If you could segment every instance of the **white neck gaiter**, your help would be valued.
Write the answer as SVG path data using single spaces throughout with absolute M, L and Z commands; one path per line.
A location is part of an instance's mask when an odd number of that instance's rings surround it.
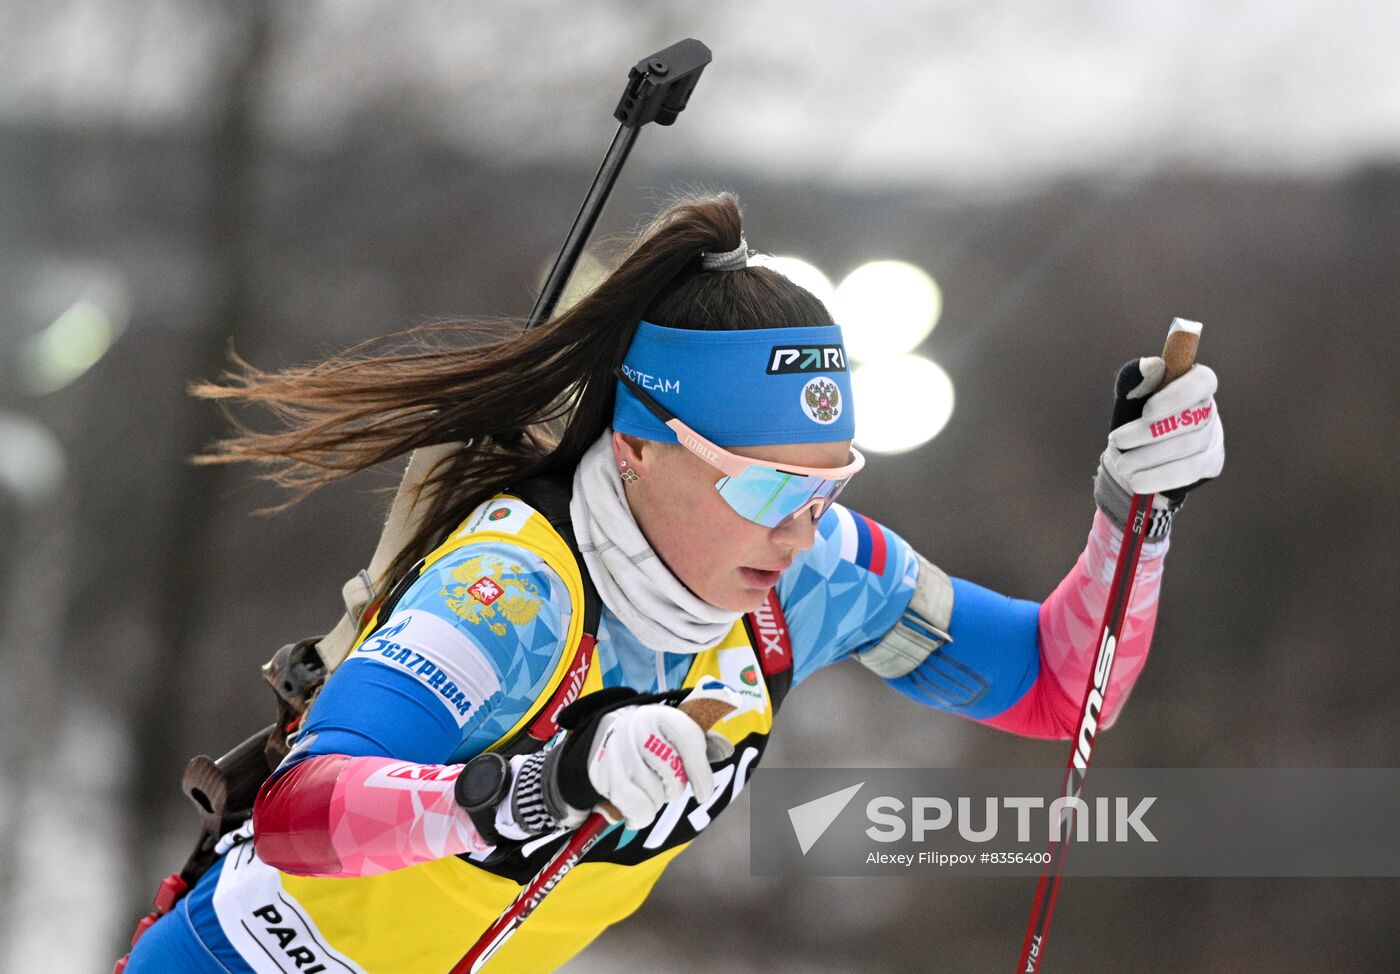
M 718 608 L 698 598 L 671 573 L 645 539 L 630 510 L 611 449 L 611 427 L 587 450 L 574 475 L 570 514 L 580 551 L 603 604 L 642 642 L 659 651 L 693 654 L 712 648 L 722 640 L 743 612 Z

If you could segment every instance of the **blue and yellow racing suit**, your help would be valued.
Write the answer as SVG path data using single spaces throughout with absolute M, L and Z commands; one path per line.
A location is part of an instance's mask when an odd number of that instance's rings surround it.
M 318 696 L 286 766 L 319 755 L 377 756 L 431 764 L 457 764 L 511 739 L 570 674 L 569 646 L 577 646 L 582 624 L 580 567 L 551 523 L 517 497 L 502 494 L 476 509 L 426 563 L 388 615 L 366 631 Z M 127 974 L 172 970 L 245 973 L 447 972 L 553 848 L 541 839 L 498 864 L 454 855 L 375 875 L 339 878 L 288 875 L 259 860 L 250 841 L 236 845 L 136 944 Z M 745 708 L 716 726 L 735 746 L 733 756 L 715 769 L 715 796 L 702 806 L 687 790 L 640 832 L 617 828 L 572 870 L 486 969 L 552 971 L 641 904 L 667 864 L 741 792 L 762 755 L 777 709 L 761 672 L 762 650 L 741 620 L 714 649 L 690 656 L 644 645 L 604 606 L 581 694 L 619 685 L 646 692 L 686 687 L 716 676 L 745 696 Z M 893 628 L 910 603 L 920 563 L 903 539 L 874 522 L 837 504 L 820 521 L 814 543 L 781 575 L 776 591 L 790 639 L 792 687 L 820 669 L 869 648 Z M 980 690 L 973 695 L 941 695 L 936 670 L 891 683 L 916 699 L 978 719 L 994 718 L 1025 698 L 1038 677 L 1037 603 L 1009 599 L 955 578 L 951 642 L 936 654 L 938 665 L 973 673 Z

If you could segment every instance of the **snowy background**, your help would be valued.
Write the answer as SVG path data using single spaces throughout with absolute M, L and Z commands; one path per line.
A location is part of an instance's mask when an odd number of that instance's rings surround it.
M 706 41 L 716 56 L 677 125 L 643 133 L 599 231 L 625 234 L 679 187 L 738 191 L 753 247 L 807 258 L 835 277 L 870 259 L 910 260 L 941 282 L 944 316 L 923 348 L 957 383 L 957 409 L 943 434 L 913 453 L 875 458 L 850 499 L 951 572 L 1021 597 L 1044 598 L 1082 547 L 1114 370 L 1126 358 L 1154 351 L 1174 314 L 1206 322 L 1201 358 L 1218 370 L 1230 452 L 1224 479 L 1192 497 L 1174 535 L 1153 659 L 1120 724 L 1100 741 L 1096 762 L 1132 766 L 1395 766 L 1400 754 L 1397 708 L 1396 329 L 1400 312 L 1400 5 L 1388 2 L 1118 2 L 654 3 L 193 0 L 0 1 L 0 533 L 0 971 L 108 971 L 160 878 L 184 860 L 196 828 L 177 781 L 190 754 L 218 754 L 271 718 L 257 666 L 281 643 L 322 631 L 337 617 L 339 584 L 371 551 L 381 500 L 364 485 L 337 486 L 274 520 L 248 516 L 275 496 L 238 471 L 195 469 L 183 460 L 224 430 L 216 411 L 187 399 L 184 384 L 220 371 L 230 342 L 255 364 L 275 368 L 441 314 L 524 313 L 602 155 L 628 66 L 686 35 Z M 567 970 L 984 971 L 1011 967 L 1034 887 L 1024 879 L 775 881 L 749 877 L 744 802 L 673 867 L 636 918 L 605 935 Z M 1051 971 L 1391 971 L 1400 942 L 1396 880 L 1074 880 L 1056 908 Z M 779 766 L 1055 765 L 1064 746 L 1021 740 L 913 705 L 854 666 L 820 673 L 791 698 L 767 761 Z

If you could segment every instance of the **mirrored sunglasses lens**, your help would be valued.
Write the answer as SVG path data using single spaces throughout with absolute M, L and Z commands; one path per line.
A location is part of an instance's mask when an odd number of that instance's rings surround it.
M 816 514 L 815 520 L 820 520 L 829 510 L 850 479 L 838 481 L 824 481 L 822 487 L 813 495 L 812 499 L 820 501 Z
M 721 495 L 736 513 L 765 527 L 775 527 L 830 488 L 834 482 L 820 478 L 799 476 L 761 467 L 748 467 L 739 477 L 725 478 L 716 485 Z

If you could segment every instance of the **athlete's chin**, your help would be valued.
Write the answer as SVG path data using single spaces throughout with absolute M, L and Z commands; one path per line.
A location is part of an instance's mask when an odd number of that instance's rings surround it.
M 747 613 L 756 610 L 764 604 L 782 572 L 740 568 L 729 570 L 717 576 L 712 576 L 706 581 L 687 585 L 691 592 L 708 604 L 717 608 L 735 612 Z
M 749 591 L 735 596 L 723 608 L 744 613 L 753 612 L 766 602 L 768 589 L 761 592 Z
M 704 591 L 692 588 L 693 592 L 709 605 L 724 610 L 743 613 L 751 612 L 761 606 L 766 600 L 768 589 L 757 590 L 731 580 L 728 584 L 718 584 L 707 586 Z
M 775 585 L 781 573 L 777 571 L 765 571 L 746 568 L 740 568 L 737 572 L 736 584 L 731 587 L 724 607 L 736 611 L 750 612 L 762 606 Z

